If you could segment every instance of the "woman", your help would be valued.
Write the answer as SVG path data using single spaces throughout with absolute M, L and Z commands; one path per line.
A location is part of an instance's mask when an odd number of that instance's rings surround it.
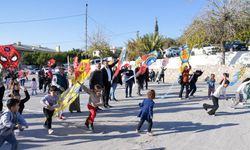
M 80 105 L 80 100 L 79 95 L 72 104 L 71 102 L 71 105 L 69 106 L 69 110 L 71 113 L 75 110 L 79 113 L 81 112 Z M 75 83 L 76 85 L 75 74 L 73 66 L 70 67 L 68 73 L 69 71 L 68 76 L 69 86 L 73 86 Z

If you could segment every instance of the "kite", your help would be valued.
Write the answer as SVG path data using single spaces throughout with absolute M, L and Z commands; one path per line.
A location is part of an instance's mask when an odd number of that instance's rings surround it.
M 48 67 L 53 67 L 51 66 L 55 65 L 56 61 L 55 59 L 52 59 L 48 60 L 48 65 L 47 63 Z
M 247 65 L 243 65 L 245 66 L 241 67 L 239 71 L 234 74 L 233 79 L 230 83 L 229 85 L 232 86 L 234 85 L 242 78 L 246 71 L 247 67 Z
M 113 76 L 113 78 L 117 76 L 119 73 L 121 69 L 122 65 L 125 60 L 126 56 L 126 49 L 123 49 L 120 55 L 117 68 Z
M 162 67 L 166 67 L 169 61 L 169 59 L 168 58 L 164 58 L 161 63 Z
M 187 46 L 183 46 L 182 49 L 181 53 L 180 51 L 180 56 L 181 62 L 182 64 L 190 62 L 189 61 L 189 59 L 191 55 L 191 52 Z
M 11 70 L 17 68 L 19 63 L 20 57 L 20 55 L 14 46 L 8 45 L 6 46 L 0 46 L 0 64 L 2 65 L 4 69 L 9 69 Z
M 90 60 L 88 59 L 86 60 L 81 60 L 80 64 L 78 65 L 77 70 L 78 68 L 80 73 L 79 76 L 75 79 L 76 83 L 73 86 L 65 91 L 60 95 L 58 105 L 59 103 L 59 107 L 55 109 L 54 115 L 57 112 L 61 111 L 67 108 L 71 103 L 75 101 L 75 99 L 79 96 L 81 87 L 81 85 L 89 76 L 91 71 Z

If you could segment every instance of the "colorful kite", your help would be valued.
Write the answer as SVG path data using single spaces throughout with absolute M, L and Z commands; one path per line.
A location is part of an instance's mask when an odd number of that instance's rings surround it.
M 242 78 L 246 71 L 247 67 L 247 65 L 243 65 L 245 66 L 241 67 L 239 71 L 234 74 L 233 79 L 230 83 L 229 85 L 232 86 L 234 85 Z
M 47 63 L 48 67 L 53 67 L 51 66 L 55 65 L 56 61 L 55 59 L 52 59 L 48 60 L 48 65 Z
M 0 46 L 0 64 L 4 67 L 2 68 L 12 70 L 18 67 L 18 64 L 20 59 L 20 55 L 16 49 L 14 49 L 16 48 L 10 45 L 6 45 L 8 46 Z
M 169 59 L 168 58 L 164 58 L 161 63 L 162 67 L 166 67 L 169 61 Z
M 190 62 L 189 61 L 189 59 L 191 55 L 191 51 L 189 50 L 188 46 L 184 46 L 183 45 L 182 50 L 180 53 L 180 59 L 182 64 Z
M 118 63 L 117 68 L 113 76 L 113 78 L 117 76 L 119 73 L 121 69 L 122 65 L 125 60 L 126 56 L 126 49 L 123 49 L 120 55 Z
M 87 60 L 82 60 L 79 65 L 78 68 L 80 72 L 80 74 L 77 79 L 74 79 L 77 81 L 73 86 L 62 93 L 59 98 L 59 107 L 55 109 L 55 113 L 63 110 L 67 108 L 71 103 L 75 101 L 75 99 L 79 96 L 81 85 L 79 83 L 83 84 L 85 80 L 89 77 L 91 69 L 90 66 L 90 61 L 89 59 Z

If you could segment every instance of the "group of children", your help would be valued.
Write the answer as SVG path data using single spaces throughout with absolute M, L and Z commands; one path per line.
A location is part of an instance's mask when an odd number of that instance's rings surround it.
M 24 107 L 24 103 L 28 101 L 30 98 L 29 94 L 26 88 L 21 87 L 19 83 L 13 80 L 11 91 L 10 98 L 7 102 L 7 107 L 8 109 L 1 114 L 0 125 L 0 147 L 5 141 L 9 142 L 12 146 L 13 150 L 17 149 L 18 144 L 13 131 L 18 129 L 22 131 L 24 128 L 22 127 L 29 127 L 21 114 L 22 114 Z M 226 91 L 226 89 L 229 85 L 228 74 L 224 73 L 223 78 L 220 85 L 215 89 L 215 75 L 211 73 L 211 77 L 207 80 L 208 88 L 208 97 L 212 99 L 213 105 L 208 104 L 204 103 L 203 107 L 209 115 L 215 115 L 216 111 L 219 107 L 219 102 L 220 96 L 222 91 Z M 99 85 L 95 85 L 94 89 L 92 90 L 81 84 L 82 89 L 89 95 L 89 100 L 87 106 L 90 115 L 86 118 L 85 125 L 89 130 L 94 131 L 94 122 L 96 115 L 97 107 L 103 105 L 102 96 L 102 87 Z M 55 109 L 60 106 L 58 104 L 59 101 L 58 90 L 56 86 L 51 86 L 49 89 L 49 93 L 40 101 L 43 106 L 43 112 L 46 119 L 44 123 L 44 127 L 48 130 L 48 134 L 53 134 L 52 125 L 52 119 Z M 148 123 L 148 134 L 152 135 L 151 131 L 153 124 L 153 115 L 154 101 L 156 94 L 154 90 L 148 90 L 147 96 L 139 106 L 141 109 L 139 114 L 140 120 L 136 130 L 138 134 L 141 132 L 140 130 L 144 122 L 147 121 Z M 240 100 L 240 93 L 242 92 L 243 88 L 250 84 L 250 78 L 242 83 L 239 87 L 236 94 L 236 98 L 234 102 L 234 107 L 238 104 Z M 21 88 L 25 94 L 25 98 L 21 100 L 20 92 Z M 194 78 L 195 82 L 198 80 Z

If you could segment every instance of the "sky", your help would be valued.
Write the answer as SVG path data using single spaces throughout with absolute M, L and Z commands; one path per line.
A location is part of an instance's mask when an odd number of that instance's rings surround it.
M 167 37 L 178 38 L 182 34 L 185 29 L 192 21 L 195 17 L 199 16 L 206 7 L 207 3 L 207 0 L 4 0 L 1 1 L 0 18 L 0 45 L 16 43 L 19 41 L 24 44 L 33 45 L 40 45 L 55 49 L 56 46 L 60 45 L 61 50 L 65 51 L 74 48 L 85 48 L 85 19 L 86 3 L 88 3 L 88 36 L 91 36 L 94 32 L 101 31 L 106 39 L 110 42 L 111 46 L 124 46 L 128 40 L 136 37 L 136 30 L 141 35 L 154 32 L 155 18 L 158 17 L 159 33 Z M 24 22 L 21 21 L 40 20 L 47 19 L 47 21 L 38 21 Z M 66 17 L 63 19 L 49 19 L 47 18 Z M 12 23 L 14 22 L 23 22 L 22 23 Z M 75 16 L 73 17 L 67 17 L 65 16 Z

